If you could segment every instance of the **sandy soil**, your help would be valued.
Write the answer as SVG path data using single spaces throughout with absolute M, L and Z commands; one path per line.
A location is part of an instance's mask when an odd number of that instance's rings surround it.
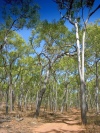
M 97 132 L 94 128 L 93 130 L 93 126 L 85 127 L 81 124 L 80 116 L 80 112 L 76 110 L 74 110 L 67 113 L 62 114 L 58 113 L 54 114 L 49 112 L 41 115 L 38 119 L 33 118 L 32 115 L 28 115 L 21 118 L 16 118 L 16 117 L 11 115 L 9 116 L 0 115 L 0 133 L 100 133 L 100 129 L 99 125 L 98 128 Z M 89 129 L 87 132 L 87 128 Z M 97 129 L 97 127 L 95 128 Z

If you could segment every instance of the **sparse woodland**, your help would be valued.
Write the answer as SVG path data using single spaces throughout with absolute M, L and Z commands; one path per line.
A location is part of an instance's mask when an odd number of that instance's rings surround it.
M 96 22 L 89 23 L 89 18 L 93 16 L 97 10 L 100 10 L 100 4 L 94 10 L 92 7 L 95 1 L 93 0 L 88 1 L 88 0 L 75 1 L 71 0 L 54 0 L 59 7 L 59 12 L 61 15 L 62 19 L 59 18 L 59 21 L 56 21 L 56 17 L 51 23 L 46 20 L 42 22 L 39 18 L 39 5 L 33 3 L 29 0 L 10 0 L 4 0 L 2 8 L 2 20 L 0 23 L 0 116 L 8 116 L 13 115 L 19 121 L 24 119 L 24 114 L 31 112 L 30 113 L 31 118 L 40 118 L 42 113 L 44 118 L 47 120 L 46 117 L 49 112 L 50 117 L 54 116 L 57 121 L 57 114 L 65 114 L 73 110 L 79 110 L 79 116 L 83 125 L 94 124 L 94 132 L 95 130 L 95 124 L 99 126 L 100 122 L 100 19 L 94 21 Z M 30 29 L 31 34 L 27 42 L 16 32 L 24 28 Z M 73 29 L 71 30 L 65 25 L 65 21 L 69 21 L 73 25 Z M 84 19 L 85 8 L 90 11 Z M 92 129 L 87 131 L 92 133 Z M 65 10 L 64 15 L 62 10 Z

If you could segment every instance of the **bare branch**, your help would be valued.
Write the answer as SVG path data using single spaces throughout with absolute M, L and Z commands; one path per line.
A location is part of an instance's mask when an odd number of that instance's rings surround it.
M 54 63 L 60 58 L 66 55 L 69 56 L 73 56 L 77 54 L 75 53 L 64 52 L 56 56 L 52 63 L 53 64 Z
M 85 24 L 87 24 L 88 21 L 91 16 L 100 8 L 100 3 L 97 7 L 96 9 L 95 7 L 95 10 L 91 12 L 88 16 L 87 20 L 86 20 Z
M 44 53 L 41 53 L 39 54 L 40 56 L 43 55 L 47 58 L 49 62 L 51 62 L 49 57 Z
M 67 16 L 65 15 L 63 16 L 60 10 L 59 10 L 61 18 L 64 19 L 64 18 L 68 20 L 72 25 L 76 25 L 75 24 L 71 19 L 71 16 Z

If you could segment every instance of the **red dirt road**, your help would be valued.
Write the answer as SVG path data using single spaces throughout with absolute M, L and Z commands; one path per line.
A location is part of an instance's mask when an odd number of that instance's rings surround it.
M 67 113 L 63 114 L 58 113 L 54 114 L 49 112 L 48 114 L 48 112 L 44 114 L 41 114 L 39 118 L 37 119 L 33 118 L 33 117 L 28 115 L 23 117 L 23 120 L 19 121 L 17 121 L 15 117 L 8 116 L 10 117 L 10 121 L 0 122 L 0 133 L 99 133 L 100 132 L 95 132 L 95 131 L 91 132 L 90 132 L 90 128 L 88 132 L 87 132 L 86 127 L 85 128 L 82 124 L 81 126 L 80 113 L 81 112 L 74 110 Z M 3 115 L 2 117 L 0 113 L 0 121 L 3 117 Z M 91 131 L 94 129 L 92 128 L 91 128 Z

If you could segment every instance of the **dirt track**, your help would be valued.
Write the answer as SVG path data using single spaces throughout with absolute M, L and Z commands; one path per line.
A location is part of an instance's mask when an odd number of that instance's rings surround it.
M 80 116 L 80 112 L 75 110 L 74 111 L 67 113 L 63 114 L 57 113 L 58 114 L 49 113 L 45 114 L 47 115 L 42 115 L 37 119 L 30 117 L 32 116 L 23 117 L 23 119 L 21 120 L 19 120 L 14 117 L 10 117 L 10 120 L 8 121 L 0 122 L 0 133 L 94 133 L 94 132 L 95 131 L 91 132 L 93 130 L 91 127 L 91 131 L 86 132 L 86 127 L 85 127 L 81 125 Z M 99 133 L 100 132 L 95 132 L 95 133 Z

